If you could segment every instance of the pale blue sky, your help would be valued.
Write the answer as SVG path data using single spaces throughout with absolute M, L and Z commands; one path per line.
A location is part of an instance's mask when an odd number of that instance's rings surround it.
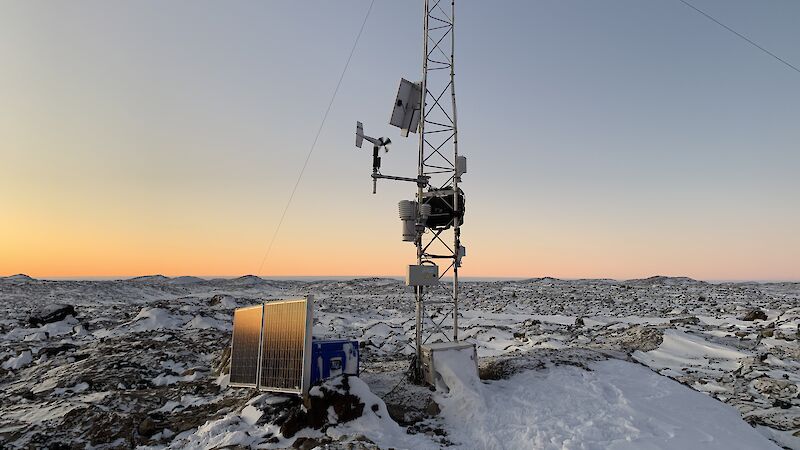
M 471 160 L 463 184 L 469 200 L 463 239 L 470 250 L 464 273 L 476 276 L 644 276 L 658 273 L 709 278 L 800 278 L 800 151 L 800 75 L 675 0 L 641 1 L 551 1 L 458 2 L 456 60 L 460 148 Z M 6 237 L 30 228 L 30 221 L 62 223 L 27 238 L 67 241 L 80 229 L 136 244 L 116 250 L 157 271 L 208 274 L 246 273 L 255 271 L 307 152 L 370 1 L 311 2 L 88 2 L 6 1 L 0 4 L 0 149 L 3 201 L 17 220 L 3 230 Z M 405 257 L 413 259 L 412 249 L 400 242 L 395 202 L 413 195 L 409 186 L 382 184 L 377 197 L 370 194 L 370 156 L 352 145 L 355 120 L 362 120 L 369 134 L 390 136 L 396 144 L 384 161 L 384 173 L 413 174 L 417 140 L 403 140 L 387 122 L 399 78 L 418 79 L 421 60 L 421 2 L 377 1 L 275 248 L 275 258 L 289 258 L 293 250 L 314 251 L 317 259 L 334 260 L 344 252 L 353 260 L 292 275 L 364 274 L 359 262 L 378 258 L 375 274 L 401 273 Z M 694 4 L 788 61 L 800 66 L 800 2 L 693 0 Z M 65 265 L 36 269 L 35 260 L 54 260 L 48 249 L 2 267 L 74 276 L 103 266 L 103 254 L 69 272 L 69 245 L 59 250 Z M 163 270 L 146 254 L 165 241 L 194 261 L 235 254 L 224 266 L 204 266 L 177 260 Z M 281 273 L 275 262 L 266 272 Z

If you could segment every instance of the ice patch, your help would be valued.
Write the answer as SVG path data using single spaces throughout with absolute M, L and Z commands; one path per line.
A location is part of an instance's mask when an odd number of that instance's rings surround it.
M 135 332 L 151 331 L 165 329 L 176 329 L 182 327 L 189 320 L 187 316 L 183 315 L 174 314 L 167 310 L 162 308 L 150 308 L 146 307 L 141 309 L 137 315 L 130 323 L 130 331 Z
M 193 319 L 186 324 L 186 328 L 195 329 L 208 329 L 212 328 L 224 331 L 230 330 L 232 327 L 229 320 L 224 321 L 214 318 L 204 316 L 200 315 L 196 315 Z
M 8 370 L 17 370 L 24 367 L 28 365 L 33 361 L 32 352 L 29 350 L 25 350 L 15 357 L 10 358 L 2 364 L 2 368 Z
M 15 419 L 19 421 L 31 424 L 41 423 L 57 419 L 62 417 L 71 411 L 81 406 L 81 404 L 64 401 L 59 401 L 48 403 L 35 408 L 31 408 L 26 404 L 15 405 L 7 409 L 3 417 L 5 419 Z
M 67 388 L 58 388 L 54 389 L 53 394 L 58 396 L 62 395 L 66 393 L 79 393 L 85 391 L 89 388 L 89 383 L 83 382 Z
M 636 351 L 631 356 L 636 360 L 656 370 L 667 369 L 677 369 L 685 367 L 695 367 L 700 366 L 723 370 L 735 370 L 739 365 L 738 360 L 750 355 L 741 351 L 722 345 L 709 342 L 700 337 L 691 335 L 678 330 L 666 330 L 663 335 L 663 342 L 657 349 L 648 352 Z
M 155 410 L 153 411 L 156 412 L 167 412 L 165 413 L 171 412 L 177 408 L 182 406 L 183 405 L 179 402 L 169 400 L 162 407 Z
M 46 378 L 32 387 L 31 390 L 34 394 L 45 392 L 56 388 L 58 384 L 58 379 L 54 377 Z
M 3 339 L 15 341 L 23 340 L 26 341 L 45 340 L 53 337 L 65 335 L 72 333 L 75 326 L 80 323 L 71 315 L 60 321 L 50 323 L 34 328 L 25 328 L 21 327 L 13 329 L 6 334 Z
M 251 405 L 249 405 L 244 408 L 240 414 L 241 419 L 245 422 L 250 425 L 254 425 L 263 414 L 263 412 L 257 408 Z
M 206 375 L 204 371 L 194 368 L 191 373 L 185 374 L 187 371 L 184 365 L 171 360 L 166 360 L 161 363 L 161 367 L 166 368 L 168 372 L 163 373 L 151 380 L 152 384 L 156 386 L 163 386 L 181 382 L 185 382 L 194 381 L 199 379 Z
M 194 381 L 202 377 L 206 373 L 196 371 L 190 375 L 182 376 L 178 376 L 165 374 L 161 374 L 151 380 L 152 384 L 155 386 L 164 386 L 169 385 L 180 382 L 187 382 Z
M 223 374 L 225 375 L 221 375 L 215 380 L 215 384 L 217 384 L 223 390 L 227 388 L 229 384 L 230 380 L 230 375 L 228 374 Z
M 212 309 L 219 310 L 219 309 L 226 310 L 231 310 L 239 306 L 238 305 L 237 302 L 233 299 L 229 297 L 224 297 L 216 304 L 211 307 Z

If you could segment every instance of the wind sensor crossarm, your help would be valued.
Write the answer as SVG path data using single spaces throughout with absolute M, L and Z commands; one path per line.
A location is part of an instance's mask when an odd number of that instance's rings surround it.
M 428 186 L 430 177 L 421 175 L 416 178 L 404 177 L 380 174 L 381 158 L 379 154 L 380 149 L 383 148 L 387 154 L 391 143 L 391 139 L 382 137 L 380 138 L 375 138 L 365 135 L 363 131 L 363 123 L 359 121 L 356 128 L 356 147 L 361 148 L 364 140 L 373 144 L 373 172 L 371 176 L 373 180 L 373 194 L 376 194 L 377 179 L 385 179 L 397 181 L 404 181 L 416 183 L 420 188 L 424 188 Z
M 377 179 L 386 179 L 398 181 L 403 181 L 414 182 L 423 188 L 427 186 L 429 182 L 429 177 L 421 176 L 417 178 L 401 177 L 397 176 L 385 175 L 379 173 L 373 172 L 372 178 Z

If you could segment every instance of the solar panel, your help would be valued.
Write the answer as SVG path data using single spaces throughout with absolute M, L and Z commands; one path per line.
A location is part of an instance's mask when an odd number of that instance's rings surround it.
M 262 336 L 259 387 L 264 390 L 306 394 L 310 381 L 310 366 L 312 314 L 311 309 L 312 298 L 264 303 L 264 319 L 262 323 Z
M 259 349 L 261 337 L 263 305 L 242 308 L 234 310 L 233 327 L 233 333 L 231 355 L 230 384 L 234 386 L 247 386 L 256 387 L 258 377 Z

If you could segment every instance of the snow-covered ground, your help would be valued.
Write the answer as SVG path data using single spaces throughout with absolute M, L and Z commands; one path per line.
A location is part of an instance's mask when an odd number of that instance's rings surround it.
M 524 371 L 508 379 L 482 383 L 478 379 L 467 382 L 458 378 L 448 381 L 463 387 L 441 398 L 442 413 L 452 438 L 467 448 L 543 448 L 552 449 L 575 448 L 632 449 L 655 448 L 688 449 L 766 449 L 775 447 L 743 420 L 735 410 L 638 365 L 614 359 L 592 363 L 588 370 L 572 366 L 563 366 L 546 371 Z
M 531 448 L 576 449 L 625 448 L 800 448 L 800 345 L 800 283 L 705 283 L 683 278 L 656 277 L 631 281 L 542 279 L 465 283 L 462 297 L 461 336 L 477 345 L 482 380 L 455 369 L 446 379 L 448 388 L 434 392 L 404 381 L 414 335 L 412 294 L 401 282 L 387 278 L 312 282 L 265 280 L 250 276 L 232 280 L 188 278 L 146 277 L 122 281 L 42 281 L 19 276 L 0 279 L 0 448 L 33 448 L 64 444 L 79 448 L 209 448 L 229 446 L 363 448 Z M 232 309 L 269 299 L 315 294 L 314 336 L 355 338 L 362 342 L 362 375 L 343 387 L 340 380 L 325 384 L 319 396 L 343 391 L 366 407 L 360 417 L 347 421 L 331 412 L 320 426 L 289 430 L 303 413 L 296 399 L 225 387 Z M 45 323 L 28 320 L 32 317 L 59 313 L 57 304 L 73 305 L 75 312 Z

